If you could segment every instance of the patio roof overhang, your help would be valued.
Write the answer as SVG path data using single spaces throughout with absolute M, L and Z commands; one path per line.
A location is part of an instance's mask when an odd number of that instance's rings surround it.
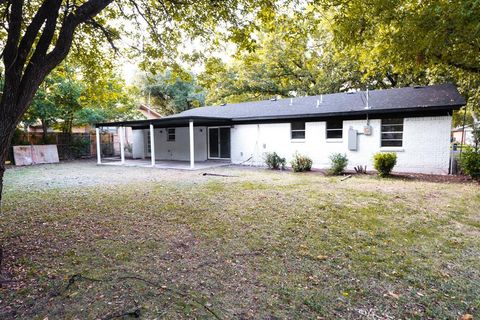
M 227 125 L 232 125 L 232 120 L 228 118 L 216 117 L 190 116 L 186 117 L 178 116 L 173 117 L 168 117 L 157 119 L 136 120 L 100 123 L 95 124 L 95 128 L 106 127 L 130 127 L 134 130 L 144 129 L 148 129 L 152 125 L 156 128 L 181 127 L 188 127 L 191 120 L 195 126 L 204 126 Z

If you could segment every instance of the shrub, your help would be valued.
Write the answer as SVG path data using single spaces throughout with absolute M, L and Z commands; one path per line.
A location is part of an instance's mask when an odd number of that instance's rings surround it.
M 269 169 L 273 169 L 277 170 L 281 168 L 282 170 L 284 169 L 286 164 L 286 160 L 285 158 L 281 158 L 276 152 L 270 152 L 265 154 L 265 162 Z
M 470 176 L 475 179 L 479 179 L 480 177 L 480 151 L 476 151 L 472 148 L 469 148 L 462 152 L 462 155 L 460 161 L 460 167 L 463 173 Z
M 327 171 L 331 174 L 336 175 L 342 174 L 344 170 L 348 163 L 348 159 L 346 155 L 347 154 L 336 153 L 334 153 L 329 156 L 329 158 L 331 162 L 331 168 Z
M 385 177 L 389 175 L 396 164 L 397 159 L 397 155 L 394 153 L 378 153 L 374 155 L 374 167 L 378 172 L 381 177 Z
M 312 161 L 309 157 L 295 153 L 293 158 L 291 162 L 291 165 L 294 172 L 299 172 L 310 171 L 312 166 Z

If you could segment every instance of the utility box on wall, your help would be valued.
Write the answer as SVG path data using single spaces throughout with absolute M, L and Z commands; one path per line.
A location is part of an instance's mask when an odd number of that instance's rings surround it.
M 348 132 L 348 149 L 351 151 L 357 151 L 357 147 L 358 143 L 357 144 L 358 135 L 357 130 L 355 130 L 352 128 L 350 128 Z
M 367 136 L 372 134 L 372 127 L 370 125 L 366 125 L 363 127 L 363 131 L 364 135 L 368 135 Z

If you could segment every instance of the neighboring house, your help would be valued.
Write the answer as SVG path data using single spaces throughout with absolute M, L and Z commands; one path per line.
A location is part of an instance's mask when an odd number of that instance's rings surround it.
M 141 104 L 138 108 L 143 117 L 149 120 L 162 118 L 162 115 L 147 105 Z M 112 138 L 113 148 L 113 153 L 119 156 L 120 152 L 120 147 L 119 132 L 117 126 L 112 128 L 106 128 L 105 132 L 109 132 L 113 134 Z M 127 127 L 125 131 L 125 142 L 126 152 L 127 156 L 132 156 L 132 143 L 134 135 L 132 128 Z M 89 132 L 94 128 L 89 127 Z
M 463 144 L 474 145 L 474 141 L 473 128 L 471 125 L 466 125 L 464 129 L 463 126 L 462 126 L 455 128 L 452 130 L 452 134 L 453 142 L 461 143 Z M 480 125 L 480 123 L 476 125 Z
M 162 118 L 162 115 L 158 112 L 147 105 L 142 104 L 142 105 L 139 106 L 139 110 L 142 114 L 144 116 L 148 119 L 157 119 Z
M 189 160 L 193 169 L 194 161 L 204 161 L 210 159 L 221 159 L 237 164 L 263 165 L 265 153 L 275 152 L 290 161 L 296 151 L 313 159 L 313 168 L 326 168 L 330 166 L 329 156 L 333 153 L 345 153 L 349 160 L 349 170 L 358 165 L 365 165 L 372 170 L 373 155 L 378 152 L 395 152 L 399 157 L 394 171 L 442 174 L 447 174 L 449 169 L 452 112 L 466 104 L 454 85 L 445 84 L 431 86 L 398 88 L 366 92 L 340 93 L 326 95 L 230 104 L 216 107 L 204 107 L 188 110 L 178 114 L 158 119 L 97 124 L 97 128 L 107 126 L 120 126 L 133 128 L 132 157 L 137 158 L 147 158 L 154 154 L 152 164 L 155 160 Z

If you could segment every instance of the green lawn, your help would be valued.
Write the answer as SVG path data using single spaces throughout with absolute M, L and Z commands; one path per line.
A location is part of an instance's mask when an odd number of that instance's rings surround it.
M 7 170 L 3 211 L 0 222 L 0 240 L 4 248 L 3 276 L 18 281 L 0 287 L 0 318 L 77 319 L 115 318 L 138 309 L 143 319 L 162 318 L 283 319 L 287 318 L 438 319 L 454 319 L 465 314 L 480 315 L 480 185 L 471 183 L 437 183 L 359 176 L 343 181 L 338 177 L 325 177 L 318 173 L 298 174 L 249 168 L 221 168 L 208 171 L 236 177 L 203 176 L 197 172 L 97 166 L 90 162 L 69 163 Z

